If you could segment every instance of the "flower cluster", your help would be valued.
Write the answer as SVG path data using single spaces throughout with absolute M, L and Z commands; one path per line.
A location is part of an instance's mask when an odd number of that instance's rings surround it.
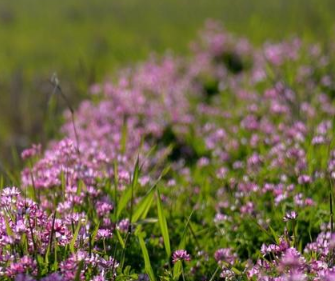
M 90 88 L 92 98 L 81 102 L 76 112 L 65 112 L 66 121 L 61 129 L 63 139 L 51 141 L 43 151 L 40 145 L 34 145 L 23 152 L 22 157 L 28 164 L 21 174 L 21 187 L 3 188 L 0 195 L 0 276 L 5 280 L 41 280 L 46 281 L 99 280 L 147 280 L 162 275 L 167 280 L 182 267 L 181 271 L 190 280 L 262 280 L 266 281 L 311 280 L 335 280 L 335 243 L 333 225 L 320 225 L 329 219 L 330 185 L 335 177 L 334 118 L 335 112 L 331 54 L 325 55 L 317 45 L 308 46 L 296 39 L 275 44 L 269 42 L 256 49 L 245 38 L 237 38 L 227 32 L 216 22 L 208 21 L 198 40 L 192 44 L 191 56 L 185 58 L 168 55 L 162 58 L 152 57 L 148 61 L 120 71 L 113 82 L 105 81 Z M 171 248 L 183 248 L 169 256 Z M 170 267 L 171 257 L 174 268 L 169 272 Z
M 179 261 L 190 261 L 191 259 L 190 255 L 188 254 L 186 250 L 176 250 L 173 254 L 172 260 L 174 264 L 175 263 Z

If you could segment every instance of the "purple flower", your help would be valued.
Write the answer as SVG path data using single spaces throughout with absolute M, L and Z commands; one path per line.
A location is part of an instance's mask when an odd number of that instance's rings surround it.
M 283 218 L 284 222 L 287 222 L 291 220 L 296 220 L 297 216 L 298 216 L 296 212 L 294 211 L 289 211 L 291 212 L 287 212 Z
M 120 221 L 117 225 L 117 229 L 121 232 L 127 232 L 129 230 L 129 226 L 130 224 L 129 219 L 124 219 Z
M 26 160 L 40 154 L 41 152 L 42 147 L 41 144 L 33 144 L 31 148 L 27 149 L 24 150 L 21 154 L 21 158 L 24 160 Z
M 188 254 L 186 250 L 176 250 L 173 254 L 172 258 L 172 262 L 175 263 L 179 261 L 190 261 L 191 259 L 190 255 Z
M 310 181 L 312 181 L 310 176 L 306 175 L 302 175 L 298 177 L 298 183 L 301 184 L 307 184 L 312 182 Z
M 231 248 L 222 248 L 218 250 L 217 250 L 214 255 L 216 261 L 219 263 L 222 261 L 223 261 L 230 264 L 234 264 L 237 257 L 237 256 L 233 251 Z

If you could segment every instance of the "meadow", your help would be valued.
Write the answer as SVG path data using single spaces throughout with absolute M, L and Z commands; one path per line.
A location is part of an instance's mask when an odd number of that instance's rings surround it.
M 21 165 L 16 154 L 33 142 L 45 142 L 56 135 L 61 122 L 57 121 L 66 105 L 60 100 L 51 113 L 47 111 L 49 97 L 53 89 L 49 82 L 53 73 L 57 72 L 64 88 L 74 107 L 79 101 L 88 96 L 88 88 L 92 83 L 101 81 L 106 77 L 113 76 L 114 71 L 120 67 L 147 59 L 151 53 L 163 54 L 169 52 L 184 55 L 189 53 L 189 42 L 193 40 L 207 18 L 219 19 L 229 31 L 248 38 L 252 43 L 258 46 L 267 41 L 281 40 L 297 35 L 305 41 L 328 44 L 334 33 L 335 6 L 332 0 L 296 0 L 272 1 L 256 0 L 252 1 L 200 0 L 193 1 L 185 0 L 156 1 L 152 0 L 127 0 L 117 1 L 95 0 L 93 5 L 89 0 L 78 1 L 72 0 L 65 1 L 11 0 L 2 0 L 0 4 L 0 105 L 2 109 L 0 113 L 0 171 L 3 176 L 8 169 L 15 174 L 15 167 Z
M 9 83 L 11 107 L 7 106 L 1 114 L 9 113 L 3 123 L 3 141 L 19 136 L 18 143 L 11 141 L 11 147 L 24 147 L 7 169 L 4 164 L 0 185 L 0 279 L 6 281 L 87 281 L 122 280 L 179 281 L 192 280 L 335 281 L 335 233 L 334 229 L 335 127 L 335 60 L 331 2 L 299 1 L 265 3 L 264 1 L 247 2 L 201 1 L 161 2 L 145 6 L 136 1 L 110 2 L 99 0 L 92 7 L 88 1 L 60 3 L 46 1 L 43 9 L 33 0 L 23 9 L 24 0 L 5 4 L 0 17 L 7 27 L 0 27 L 0 35 L 5 37 L 3 62 L 4 84 Z M 36 78 L 36 86 L 28 85 Z

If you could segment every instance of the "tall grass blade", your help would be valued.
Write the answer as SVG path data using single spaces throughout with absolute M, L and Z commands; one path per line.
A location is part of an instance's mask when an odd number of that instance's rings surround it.
M 173 270 L 173 279 L 174 281 L 178 281 L 180 276 L 182 272 L 182 263 L 181 261 L 177 261 L 174 265 Z
M 166 252 L 168 258 L 170 258 L 171 254 L 171 251 L 170 242 L 168 229 L 166 217 L 165 217 L 160 196 L 159 190 L 157 188 L 157 208 L 159 223 L 160 227 L 164 242 L 164 244 Z
M 75 232 L 72 239 L 70 243 L 70 249 L 72 253 L 75 253 L 74 245 L 79 233 L 79 231 L 81 227 L 81 223 L 79 222 L 75 230 Z
M 117 235 L 118 240 L 121 245 L 122 249 L 125 249 L 125 243 L 119 231 L 120 230 L 115 229 L 117 230 L 115 230 Z
M 135 188 L 137 187 L 139 175 L 140 173 L 139 157 L 138 155 L 136 162 L 132 178 L 131 189 L 131 200 L 130 213 L 130 217 L 129 221 L 132 222 L 133 211 L 134 197 Z
M 141 235 L 141 234 L 138 235 L 139 243 L 141 248 L 144 261 L 145 265 L 145 270 L 148 275 L 150 279 L 150 281 L 154 281 L 156 280 L 153 271 L 150 260 L 148 252 L 144 241 Z
M 126 115 L 123 119 L 123 122 L 121 134 L 121 154 L 124 154 L 126 150 L 126 149 L 128 134 L 127 118 Z
M 117 216 L 117 220 L 120 216 L 120 215 L 130 200 L 132 195 L 132 191 L 131 187 L 128 187 L 123 194 L 118 202 L 117 213 L 116 218 Z
M 123 194 L 118 202 L 117 211 L 117 219 L 118 219 L 123 210 L 127 205 L 130 200 L 133 199 L 134 194 L 134 190 L 136 187 L 137 186 L 140 169 L 139 164 L 139 159 L 137 159 L 134 170 L 133 174 L 132 179 L 131 185 L 127 187 L 127 188 Z M 132 213 L 133 202 L 131 202 L 131 211 Z
M 81 260 L 78 265 L 78 266 L 74 280 L 75 281 L 81 281 L 81 272 L 84 266 L 84 262 L 85 261 Z
M 133 215 L 132 219 L 132 223 L 134 223 L 138 221 L 140 219 L 145 219 L 148 212 L 150 208 L 154 198 L 154 190 L 156 186 L 153 186 L 147 193 L 138 205 Z

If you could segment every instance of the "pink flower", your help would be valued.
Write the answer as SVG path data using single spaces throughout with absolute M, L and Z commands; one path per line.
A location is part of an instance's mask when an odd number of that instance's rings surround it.
M 191 259 L 190 255 L 188 254 L 186 250 L 176 250 L 173 254 L 173 259 L 173 263 L 176 263 L 178 261 L 190 261 Z
M 230 264 L 234 264 L 237 257 L 238 256 L 234 253 L 233 252 L 231 248 L 222 248 L 218 250 L 217 250 L 214 255 L 216 261 L 219 263 L 222 261 L 226 262 Z
M 296 220 L 297 216 L 297 213 L 294 211 L 289 211 L 291 212 L 287 212 L 283 218 L 284 222 L 286 222 L 292 220 Z
M 298 182 L 300 184 L 306 184 L 311 183 L 311 177 L 307 175 L 301 175 L 300 177 L 299 175 Z
M 24 160 L 26 160 L 35 156 L 41 153 L 41 146 L 42 148 L 41 144 L 33 144 L 32 147 L 24 150 L 23 151 L 21 154 L 21 158 Z

